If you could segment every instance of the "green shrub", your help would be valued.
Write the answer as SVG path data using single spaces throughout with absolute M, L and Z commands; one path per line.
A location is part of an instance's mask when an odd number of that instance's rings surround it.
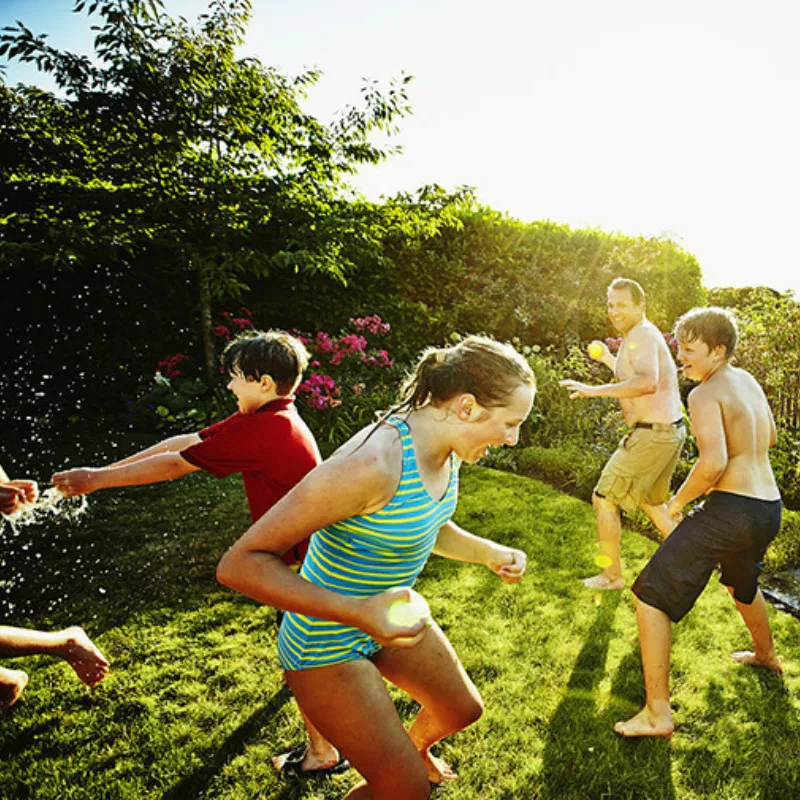
M 786 569 L 799 567 L 800 563 L 800 512 L 784 509 L 782 523 L 780 532 L 767 551 L 765 559 L 765 568 L 767 572 L 778 572 Z

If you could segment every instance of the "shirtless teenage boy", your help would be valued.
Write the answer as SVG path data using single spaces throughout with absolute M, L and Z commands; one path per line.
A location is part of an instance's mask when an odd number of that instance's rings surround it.
M 712 307 L 690 310 L 675 325 L 685 376 L 700 383 L 689 395 L 689 411 L 700 457 L 667 508 L 672 518 L 680 520 L 682 507 L 701 495 L 708 494 L 706 501 L 694 508 L 656 552 L 631 588 L 637 598 L 637 614 L 647 700 L 644 708 L 630 720 L 614 725 L 620 736 L 669 736 L 674 728 L 669 698 L 669 664 L 672 622 L 677 622 L 692 608 L 718 563 L 721 567 L 720 581 L 727 587 L 753 639 L 754 650 L 732 653 L 738 663 L 782 671 L 774 647 L 764 601 L 757 584 L 764 553 L 780 529 L 781 501 L 767 454 L 776 441 L 776 429 L 769 405 L 760 386 L 749 373 L 730 364 L 738 336 L 734 320 L 727 310 Z
M 644 290 L 636 281 L 618 277 L 608 286 L 607 301 L 609 319 L 624 338 L 615 359 L 604 342 L 594 342 L 603 352 L 595 358 L 614 372 L 617 382 L 592 386 L 572 380 L 560 381 L 570 392 L 570 398 L 587 397 L 610 397 L 618 399 L 629 430 L 607 463 L 594 490 L 592 500 L 595 511 L 600 554 L 606 565 L 601 574 L 582 580 L 586 587 L 597 590 L 618 590 L 624 587 L 620 557 L 620 507 L 629 512 L 641 507 L 666 538 L 677 524 L 667 513 L 665 504 L 669 491 L 669 484 L 686 436 L 675 364 L 661 332 L 646 317 Z

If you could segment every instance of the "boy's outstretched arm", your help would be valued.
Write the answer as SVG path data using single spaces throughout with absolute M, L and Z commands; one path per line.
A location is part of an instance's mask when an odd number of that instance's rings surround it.
M 52 478 L 53 485 L 65 496 L 75 496 L 89 494 L 100 489 L 147 484 L 174 479 L 199 470 L 196 466 L 190 463 L 177 452 L 164 452 L 142 458 L 130 463 L 99 468 L 78 468 L 54 474 Z
M 106 466 L 113 467 L 121 466 L 136 462 L 154 455 L 165 453 L 178 453 L 202 441 L 201 437 L 196 433 L 188 433 L 173 436 L 132 455 Z

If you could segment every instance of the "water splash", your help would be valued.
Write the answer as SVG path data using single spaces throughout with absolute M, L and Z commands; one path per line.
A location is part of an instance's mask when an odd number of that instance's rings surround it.
M 35 502 L 23 504 L 17 511 L 12 514 L 6 515 L 1 519 L 8 522 L 13 529 L 23 526 L 39 523 L 46 519 L 55 517 L 75 523 L 85 512 L 88 507 L 88 501 L 86 496 L 71 498 L 66 497 L 56 487 L 50 487 L 40 494 Z

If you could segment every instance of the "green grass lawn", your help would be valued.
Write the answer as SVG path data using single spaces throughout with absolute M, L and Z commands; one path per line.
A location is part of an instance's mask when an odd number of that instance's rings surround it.
M 0 534 L 0 549 L 14 606 L 7 623 L 52 628 L 80 622 L 112 662 L 112 674 L 93 692 L 82 686 L 63 662 L 42 658 L 6 662 L 31 673 L 31 681 L 23 699 L 0 722 L 0 798 L 187 800 L 191 798 L 338 798 L 358 779 L 354 770 L 334 778 L 287 783 L 276 776 L 268 757 L 302 738 L 300 719 L 280 676 L 275 653 L 274 612 L 217 586 L 213 574 L 220 553 L 249 525 L 243 493 L 237 479 L 220 482 L 197 473 L 176 483 L 97 494 L 80 524 L 50 522 Z M 800 622 L 776 611 L 770 614 L 786 673 L 783 678 L 734 665 L 728 653 L 748 646 L 748 635 L 724 589 L 714 579 L 693 612 L 676 628 L 672 674 L 677 730 L 671 741 L 623 741 L 612 732 L 613 722 L 631 715 L 644 701 L 632 597 L 629 592 L 593 596 L 577 579 L 594 572 L 594 525 L 591 507 L 535 481 L 486 469 L 465 469 L 457 521 L 473 532 L 525 549 L 530 571 L 520 586 L 505 586 L 486 569 L 432 558 L 418 584 L 484 697 L 487 712 L 477 724 L 440 745 L 439 752 L 459 769 L 460 781 L 434 792 L 438 798 L 629 798 L 638 800 L 686 798 L 791 800 L 800 794 Z M 656 545 L 628 531 L 622 539 L 627 578 L 630 583 Z M 416 707 L 406 696 L 395 693 L 401 715 L 410 721 Z

